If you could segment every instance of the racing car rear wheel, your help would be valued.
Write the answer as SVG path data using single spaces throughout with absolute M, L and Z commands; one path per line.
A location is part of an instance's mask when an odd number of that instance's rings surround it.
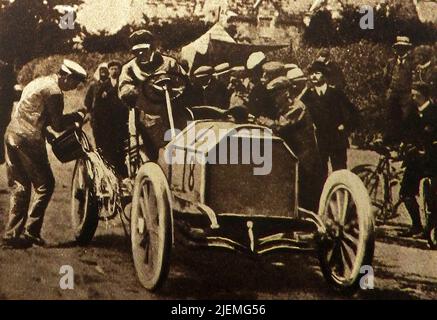
M 136 176 L 133 194 L 131 218 L 131 233 L 132 251 L 135 268 L 139 279 L 142 285 L 147 289 L 152 291 L 159 289 L 168 275 L 170 262 L 170 255 L 172 243 L 172 225 L 171 221 L 172 215 L 170 192 L 166 178 L 160 167 L 151 161 L 142 165 Z
M 327 237 L 320 243 L 319 258 L 323 275 L 333 288 L 345 294 L 352 294 L 359 288 L 362 276 L 368 273 L 361 266 L 370 266 L 373 258 L 374 246 L 374 221 L 369 197 L 366 188 L 358 176 L 347 170 L 340 170 L 331 174 L 325 184 L 320 201 L 319 214 L 326 227 Z
M 93 191 L 93 186 L 92 179 L 88 174 L 86 163 L 86 159 L 78 159 L 75 165 L 72 182 L 71 209 L 71 217 L 72 225 L 76 241 L 80 245 L 87 245 L 92 240 L 98 225 L 99 216 L 98 209 L 98 203 Z

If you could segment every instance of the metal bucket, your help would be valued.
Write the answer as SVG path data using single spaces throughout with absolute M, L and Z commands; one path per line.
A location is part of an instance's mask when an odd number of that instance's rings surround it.
M 82 129 L 78 128 L 73 128 L 64 132 L 51 143 L 53 152 L 57 159 L 63 163 L 66 163 L 71 161 L 76 160 L 85 156 L 85 152 L 89 149 L 89 144 L 87 139 Z

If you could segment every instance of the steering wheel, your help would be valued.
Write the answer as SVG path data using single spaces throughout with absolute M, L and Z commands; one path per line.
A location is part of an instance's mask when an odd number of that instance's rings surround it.
M 185 77 L 181 74 L 172 73 L 164 72 L 157 72 L 146 79 L 143 84 L 143 91 L 146 98 L 156 103 L 166 101 L 165 92 L 167 89 L 171 101 L 176 99 L 183 94 L 187 86 L 187 81 Z

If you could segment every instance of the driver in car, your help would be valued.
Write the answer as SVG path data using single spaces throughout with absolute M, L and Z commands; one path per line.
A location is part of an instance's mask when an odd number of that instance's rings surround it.
M 161 99 L 155 99 L 151 95 L 144 92 L 143 84 L 151 76 L 161 73 L 179 75 L 185 79 L 185 73 L 182 68 L 175 59 L 164 55 L 156 50 L 156 43 L 153 34 L 146 30 L 139 30 L 130 35 L 129 40 L 131 44 L 131 49 L 135 57 L 124 65 L 121 72 L 119 80 L 119 97 L 131 110 L 135 110 L 135 117 L 129 116 L 129 127 L 132 136 L 132 128 L 136 127 L 141 136 L 145 147 L 145 151 L 148 158 L 153 161 L 157 161 L 159 149 L 165 145 L 164 135 L 170 126 L 166 111 L 165 99 L 164 92 L 156 92 L 156 98 L 161 94 Z M 175 122 L 179 118 L 175 114 Z

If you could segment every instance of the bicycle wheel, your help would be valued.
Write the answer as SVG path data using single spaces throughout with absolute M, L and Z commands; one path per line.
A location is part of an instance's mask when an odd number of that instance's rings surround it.
M 71 193 L 71 221 L 76 241 L 80 245 L 84 246 L 90 243 L 94 235 L 98 226 L 99 216 L 99 208 L 97 199 L 94 191 L 92 179 L 88 174 L 85 159 L 78 159 L 75 165 L 72 182 Z
M 432 206 L 431 201 L 433 201 L 432 197 L 434 196 L 430 179 L 426 178 L 421 180 L 419 195 L 420 200 L 419 202 L 422 222 L 424 222 L 425 227 L 424 229 L 425 237 L 428 242 L 429 247 L 435 251 L 437 248 L 437 220 L 430 209 Z
M 397 176 L 398 176 L 398 171 L 392 170 L 393 173 L 389 176 L 384 176 L 384 174 L 379 171 L 375 165 L 366 164 L 355 167 L 351 170 L 362 180 L 368 191 L 371 201 L 375 218 L 378 223 L 384 223 L 397 217 L 398 215 L 398 209 L 400 205 L 400 201 L 394 201 L 394 194 L 393 190 L 399 183 Z

